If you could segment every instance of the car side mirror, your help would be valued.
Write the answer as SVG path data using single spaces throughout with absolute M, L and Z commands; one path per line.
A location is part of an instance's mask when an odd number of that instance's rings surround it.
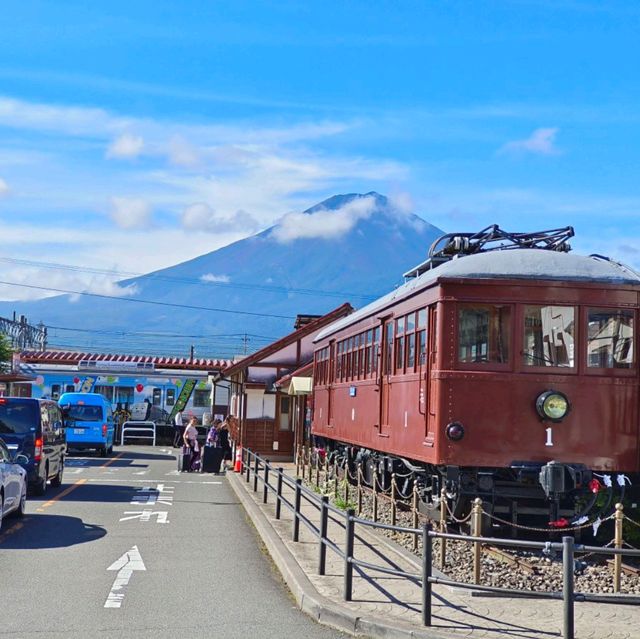
M 13 462 L 21 465 L 26 464 L 29 462 L 29 458 L 25 455 L 20 453 L 14 457 Z

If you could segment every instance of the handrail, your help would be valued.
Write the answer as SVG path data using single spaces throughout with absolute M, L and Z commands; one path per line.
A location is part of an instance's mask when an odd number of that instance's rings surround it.
M 151 432 L 151 435 L 128 435 L 131 437 L 142 439 L 151 439 L 154 447 L 156 444 L 156 424 L 152 421 L 135 421 L 131 420 L 123 423 L 121 431 L 120 446 L 124 445 L 125 435 L 126 437 L 126 431 L 136 431 Z M 128 429 L 126 425 L 130 425 Z
M 352 595 L 352 572 L 354 566 L 422 582 L 423 600 L 422 618 L 425 626 L 431 626 L 431 584 L 438 584 L 492 594 L 562 600 L 564 616 L 562 639 L 574 639 L 574 602 L 579 601 L 602 602 L 620 604 L 640 604 L 640 598 L 626 595 L 600 595 L 574 592 L 574 558 L 576 553 L 595 553 L 636 557 L 640 556 L 640 550 L 621 548 L 598 547 L 575 544 L 573 537 L 564 536 L 561 542 L 544 542 L 464 535 L 435 531 L 429 522 L 421 528 L 404 527 L 365 519 L 356 516 L 353 510 L 344 511 L 328 503 L 328 496 L 322 496 L 302 485 L 302 479 L 293 479 L 249 449 L 242 449 L 242 472 L 246 474 L 246 483 L 250 482 L 250 473 L 254 473 L 254 492 L 258 491 L 258 483 L 262 482 L 264 504 L 268 501 L 269 491 L 276 494 L 276 518 L 280 518 L 280 511 L 283 503 L 293 514 L 293 541 L 297 542 L 299 538 L 299 524 L 301 520 L 319 542 L 319 574 L 324 575 L 326 548 L 330 549 L 344 560 L 344 599 L 350 602 Z M 461 582 L 432 575 L 432 539 L 463 541 L 477 545 L 484 544 L 495 546 L 517 547 L 540 550 L 544 549 L 562 552 L 563 572 L 562 592 L 529 591 Z M 414 574 L 356 559 L 354 555 L 355 524 L 369 527 L 422 536 L 423 544 L 422 574 Z M 339 524 L 345 531 L 346 537 L 344 550 L 326 535 L 328 519 Z M 301 510 L 302 498 L 320 512 L 320 523 L 316 526 Z M 294 491 L 296 501 L 290 502 L 282 493 L 283 485 Z M 278 476 L 276 487 L 269 480 L 269 476 L 274 473 Z

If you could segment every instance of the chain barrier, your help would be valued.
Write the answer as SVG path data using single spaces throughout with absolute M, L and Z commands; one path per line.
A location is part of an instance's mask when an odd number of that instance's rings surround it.
M 634 520 L 625 514 L 624 516 L 624 520 L 626 520 L 637 527 L 640 528 L 640 523 Z
M 588 522 L 584 524 L 567 527 L 555 528 L 526 526 L 521 524 L 517 524 L 511 521 L 506 520 L 499 517 L 482 509 L 483 514 L 487 516 L 491 519 L 506 525 L 511 526 L 517 529 L 526 530 L 536 532 L 542 532 L 546 533 L 553 532 L 569 532 L 581 530 L 592 527 L 597 522 Z M 609 520 L 614 519 L 615 514 L 613 514 L 599 521 L 600 525 Z
M 444 506 L 450 518 L 457 523 L 467 523 L 471 518 L 473 513 L 471 512 L 465 517 L 461 519 L 456 517 L 453 512 L 450 508 L 446 499 L 444 502 Z

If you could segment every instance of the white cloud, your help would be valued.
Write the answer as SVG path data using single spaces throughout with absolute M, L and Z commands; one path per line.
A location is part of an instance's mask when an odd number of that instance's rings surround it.
M 321 238 L 326 239 L 338 237 L 348 232 L 356 225 L 359 220 L 368 218 L 374 211 L 376 207 L 376 201 L 374 197 L 363 197 L 352 201 L 335 210 L 321 209 L 312 213 L 289 213 L 283 217 L 273 231 L 273 237 L 279 241 L 284 243 L 299 239 Z
M 200 231 L 214 233 L 229 231 L 237 231 L 247 235 L 254 231 L 258 228 L 258 222 L 253 216 L 242 210 L 238 210 L 231 214 L 224 217 L 219 215 L 206 203 L 201 202 L 189 206 L 183 211 L 181 219 L 184 228 L 191 231 Z
M 179 166 L 192 167 L 200 163 L 200 154 L 195 146 L 189 143 L 186 139 L 181 136 L 173 136 L 169 142 L 168 153 L 169 160 L 174 164 Z
M 9 194 L 10 189 L 7 183 L 4 179 L 0 178 L 0 198 L 1 198 Z
M 129 229 L 143 228 L 149 224 L 151 219 L 151 208 L 148 202 L 140 198 L 116 197 L 112 197 L 111 200 L 112 207 L 110 215 L 113 220 L 120 228 Z
M 219 283 L 229 283 L 232 279 L 227 275 L 215 275 L 211 273 L 208 273 L 201 276 L 200 280 L 204 282 Z
M 540 155 L 557 155 L 561 152 L 555 145 L 555 139 L 559 129 L 557 128 L 537 128 L 527 139 L 511 141 L 502 146 L 498 152 L 502 154 L 519 154 L 528 153 Z
M 109 146 L 106 153 L 106 157 L 110 159 L 114 158 L 131 159 L 137 158 L 141 153 L 144 147 L 144 139 L 140 136 L 136 136 L 129 133 L 125 133 L 116 138 Z

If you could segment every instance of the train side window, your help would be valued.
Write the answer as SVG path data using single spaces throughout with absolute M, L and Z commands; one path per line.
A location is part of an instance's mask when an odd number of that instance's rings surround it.
M 587 355 L 587 365 L 591 368 L 615 368 L 622 369 L 634 367 L 634 314 L 633 310 L 595 309 L 588 309 Z
M 426 328 L 427 322 L 427 311 L 426 309 L 422 309 L 418 311 L 417 318 L 417 327 L 418 329 L 422 329 Z
M 426 330 L 420 330 L 417 334 L 419 366 L 424 366 L 426 362 Z
M 573 368 L 575 364 L 575 308 L 562 306 L 528 306 L 524 306 L 524 335 L 522 356 L 524 366 L 547 367 L 564 367 Z
M 406 357 L 407 372 L 413 372 L 415 364 L 415 349 L 416 337 L 415 333 L 412 333 L 407 336 L 407 359 Z
M 458 310 L 458 361 L 462 363 L 503 364 L 508 363 L 511 337 L 511 307 L 504 305 L 476 304 L 460 304 Z

